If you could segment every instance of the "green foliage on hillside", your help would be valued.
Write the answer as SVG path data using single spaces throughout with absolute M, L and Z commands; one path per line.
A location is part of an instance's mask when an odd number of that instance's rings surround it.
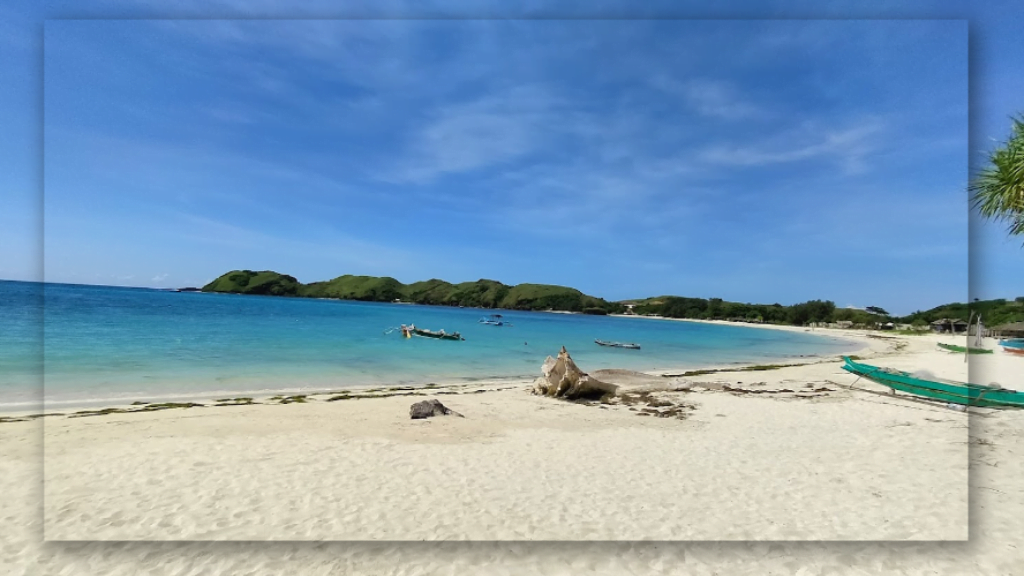
M 232 271 L 215 280 L 202 289 L 207 292 L 226 292 L 246 294 L 262 294 L 388 302 L 396 300 L 421 304 L 529 310 L 553 310 L 597 313 L 621 312 L 624 308 L 620 304 L 589 296 L 575 289 L 552 285 L 526 284 L 508 286 L 496 281 L 484 279 L 456 284 L 437 279 L 428 280 L 405 285 L 393 278 L 365 276 L 343 275 L 332 280 L 301 284 L 292 277 L 273 272 Z
M 537 284 L 505 285 L 497 281 L 484 279 L 454 284 L 436 278 L 406 285 L 391 277 L 342 275 L 332 280 L 301 284 L 294 277 L 271 271 L 234 270 L 225 274 L 203 287 L 201 291 L 264 295 L 313 297 L 385 302 L 397 300 L 421 304 L 528 310 L 554 310 L 598 314 L 625 312 L 625 304 L 634 304 L 636 314 L 651 314 L 674 318 L 713 319 L 800 325 L 816 322 L 834 322 L 847 321 L 858 327 L 874 327 L 879 321 L 923 326 L 942 318 L 958 318 L 966 321 L 973 314 L 982 314 L 986 326 L 992 327 L 1011 322 L 1024 321 L 1024 296 L 1011 301 L 1002 299 L 964 303 L 951 303 L 897 318 L 886 316 L 882 307 L 868 307 L 880 313 L 850 309 L 838 309 L 832 301 L 814 300 L 789 306 L 730 302 L 717 298 L 710 299 L 664 296 L 620 302 L 610 302 L 564 286 Z
M 718 298 L 707 299 L 672 296 L 664 296 L 629 302 L 636 304 L 634 311 L 638 314 L 651 314 L 675 318 L 741 320 L 755 322 L 786 323 L 789 309 L 779 304 L 767 305 L 746 304 L 726 301 Z
M 369 301 L 392 301 L 402 297 L 404 285 L 392 277 L 381 277 L 344 275 L 325 282 L 316 282 L 303 286 L 298 295 L 309 297 L 330 298 Z
M 958 319 L 968 321 L 972 314 L 976 315 L 980 313 L 985 325 L 991 327 L 1012 322 L 1024 321 L 1024 296 L 1011 301 L 1001 299 L 978 301 L 967 303 L 954 303 L 942 305 L 926 311 L 917 311 L 896 321 L 903 323 L 910 323 L 927 324 L 943 318 Z
M 443 305 L 448 304 L 451 300 L 451 295 L 454 287 L 451 283 L 437 279 L 431 279 L 406 285 L 403 291 L 402 299 L 406 301 L 435 305 Z
M 607 311 L 618 311 L 621 307 L 598 298 L 586 295 L 576 289 L 554 285 L 536 284 L 520 284 L 511 288 L 500 302 L 498 307 L 512 309 L 544 310 L 548 309 L 580 312 L 588 308 L 595 308 Z
M 474 282 L 465 282 L 454 286 L 449 298 L 449 302 L 464 306 L 490 308 L 498 308 L 511 290 L 509 286 L 493 280 L 482 279 Z
M 803 325 L 812 322 L 835 322 L 837 313 L 847 319 L 854 311 L 837 311 L 833 302 L 829 301 L 814 300 L 792 306 L 737 303 L 715 298 L 708 299 L 671 296 L 664 296 L 629 302 L 636 304 L 634 311 L 638 314 L 651 314 L 676 318 L 731 320 L 764 323 Z M 868 317 L 863 320 L 873 325 L 881 317 L 860 312 Z
M 292 276 L 284 275 L 271 271 L 235 270 L 221 276 L 202 288 L 206 292 L 224 292 L 233 293 L 282 296 L 287 295 L 297 295 L 302 285 Z
M 804 325 L 814 322 L 851 322 L 854 326 L 872 327 L 881 322 L 925 326 L 936 319 L 947 318 L 968 320 L 972 312 L 981 314 L 986 325 L 990 327 L 1012 322 L 1024 321 L 1024 296 L 1011 301 L 1002 299 L 942 305 L 927 311 L 920 311 L 904 317 L 891 317 L 885 314 L 885 309 L 873 306 L 865 310 L 838 308 L 830 301 L 814 300 L 790 306 L 735 303 L 715 298 L 709 299 L 663 296 L 624 302 L 635 305 L 634 310 L 637 314 L 651 314 L 677 318 L 732 320 L 798 325 Z M 872 308 L 880 313 L 871 313 Z

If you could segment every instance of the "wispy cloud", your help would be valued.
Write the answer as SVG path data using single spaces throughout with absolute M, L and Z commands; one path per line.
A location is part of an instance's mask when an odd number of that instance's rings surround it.
M 670 94 L 682 98 L 685 103 L 702 115 L 729 120 L 747 119 L 764 114 L 762 108 L 744 99 L 733 85 L 724 81 L 699 78 L 680 80 L 662 74 L 654 76 L 651 80 L 652 85 Z
M 555 111 L 557 100 L 541 87 L 519 87 L 462 104 L 443 107 L 432 115 L 423 126 L 414 131 L 406 147 L 404 157 L 378 177 L 385 181 L 423 183 L 446 174 L 467 172 L 508 162 L 536 150 L 543 142 L 547 126 L 546 122 Z
M 838 162 L 849 172 L 857 172 L 865 169 L 865 158 L 875 149 L 877 142 L 872 139 L 882 131 L 882 125 L 875 120 L 858 126 L 839 130 L 821 130 L 808 126 L 801 129 L 796 133 L 771 138 L 766 142 L 753 145 L 717 145 L 704 150 L 700 155 L 700 160 L 713 164 L 732 166 L 760 166 L 789 163 L 821 158 L 830 158 Z
M 889 48 L 907 45 L 896 23 L 862 41 L 871 23 L 528 21 L 249 21 L 67 23 L 48 45 L 47 108 L 46 145 L 48 240 L 66 246 L 47 251 L 70 270 L 79 265 L 74 238 L 89 238 L 88 252 L 112 260 L 104 274 L 147 268 L 132 251 L 116 252 L 131 225 L 166 243 L 145 253 L 176 279 L 219 275 L 227 266 L 266 267 L 316 280 L 347 271 L 401 277 L 491 274 L 503 280 L 550 274 L 613 285 L 629 270 L 629 284 L 667 293 L 698 284 L 685 272 L 698 267 L 709 286 L 750 285 L 751 276 L 786 287 L 799 261 L 815 263 L 817 290 L 835 275 L 813 255 L 826 249 L 845 254 L 907 244 L 906 266 L 959 256 L 913 251 L 923 226 L 910 224 L 930 214 L 915 207 L 963 200 L 934 196 L 935 182 L 964 179 L 956 169 L 957 145 L 930 143 L 964 141 L 967 125 L 954 113 L 967 91 L 951 71 L 935 73 L 960 48 L 926 35 L 917 37 L 937 65 L 921 67 L 917 56 Z M 852 212 L 836 215 L 842 197 L 877 190 Z M 886 203 L 883 192 L 895 190 L 909 198 L 905 206 Z M 579 255 L 573 262 L 550 264 L 556 250 Z M 874 51 L 868 67 L 855 61 L 864 50 Z M 938 106 L 955 111 L 935 122 Z M 914 25 L 941 32 L 942 23 Z M 957 225 L 942 213 L 943 228 Z M 821 42 L 830 50 L 807 50 Z

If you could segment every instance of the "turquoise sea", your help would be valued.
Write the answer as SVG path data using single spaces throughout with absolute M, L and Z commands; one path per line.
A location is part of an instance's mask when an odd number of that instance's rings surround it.
M 806 355 L 833 355 L 861 348 L 854 342 L 811 333 L 661 320 L 380 303 L 161 291 L 152 289 L 0 281 L 0 411 L 35 409 L 44 397 L 46 409 L 116 403 L 266 394 L 272 392 L 317 391 L 376 384 L 416 385 L 490 379 L 536 377 L 546 356 L 555 355 L 563 344 L 583 369 L 624 368 L 639 370 L 681 369 L 716 364 L 778 361 Z M 462 332 L 465 342 L 400 337 L 399 331 L 384 332 L 403 323 L 415 323 L 418 327 Z M 640 343 L 642 350 L 613 349 L 595 345 L 595 339 Z M 497 327 L 478 323 L 480 317 L 497 311 L 513 326 Z

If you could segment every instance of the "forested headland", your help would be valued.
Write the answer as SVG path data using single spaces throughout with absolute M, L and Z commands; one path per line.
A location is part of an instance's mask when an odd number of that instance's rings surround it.
M 717 298 L 696 298 L 676 296 L 664 296 L 633 300 L 611 301 L 589 295 L 570 287 L 542 284 L 506 285 L 498 281 L 485 279 L 454 284 L 437 279 L 405 284 L 391 277 L 343 275 L 330 280 L 304 284 L 291 276 L 272 271 L 235 270 L 221 276 L 202 288 L 203 292 L 213 292 L 385 302 L 399 301 L 418 304 L 518 310 L 549 310 L 596 314 L 630 313 L 687 319 L 723 320 L 804 326 L 813 323 L 844 323 L 854 327 L 873 328 L 889 322 L 923 328 L 933 321 L 945 318 L 968 320 L 972 314 L 981 314 L 988 326 L 1024 320 L 1024 296 L 1009 301 L 1004 299 L 946 304 L 904 316 L 892 316 L 883 307 L 869 306 L 864 309 L 839 308 L 830 300 L 815 300 L 789 305 L 730 302 Z

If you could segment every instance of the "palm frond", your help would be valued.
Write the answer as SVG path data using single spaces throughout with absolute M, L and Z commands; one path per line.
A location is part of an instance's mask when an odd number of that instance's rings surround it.
M 971 205 L 984 217 L 994 220 L 1008 222 L 1010 235 L 1024 235 L 1024 117 L 1013 118 L 1013 127 L 1011 136 L 1004 145 L 989 154 L 989 165 L 977 173 L 968 188 L 971 198 Z

